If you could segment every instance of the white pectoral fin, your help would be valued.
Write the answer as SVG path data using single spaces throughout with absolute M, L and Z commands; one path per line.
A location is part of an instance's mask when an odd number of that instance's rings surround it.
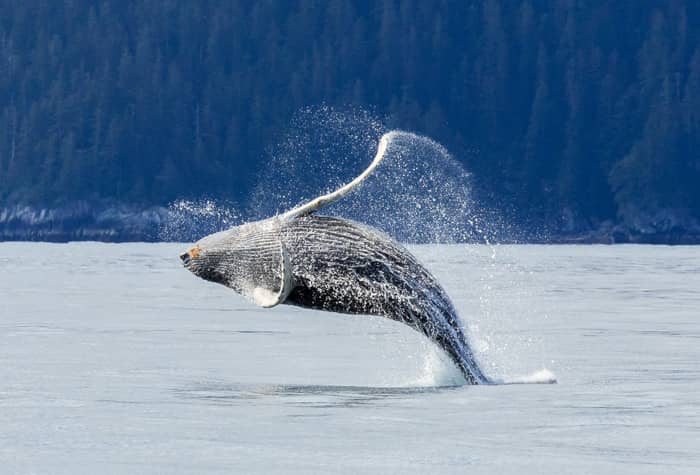
M 395 134 L 395 132 L 388 132 L 382 136 L 379 142 L 375 157 L 368 167 L 362 173 L 349 183 L 332 192 L 314 199 L 281 215 L 280 218 L 286 220 L 309 214 L 314 212 L 321 208 L 337 201 L 361 185 L 370 174 L 374 171 L 384 158 L 388 144 L 391 139 Z
M 270 308 L 275 306 L 281 303 L 279 298 L 279 294 L 262 287 L 256 287 L 253 292 L 252 296 L 255 303 L 260 306 L 266 308 Z
M 290 293 L 292 286 L 292 269 L 287 251 L 282 243 L 280 243 L 281 251 L 281 256 L 280 263 L 281 267 L 280 272 L 281 276 L 279 290 L 273 290 L 263 287 L 255 287 L 252 294 L 253 299 L 256 304 L 264 308 L 270 308 L 283 303 Z

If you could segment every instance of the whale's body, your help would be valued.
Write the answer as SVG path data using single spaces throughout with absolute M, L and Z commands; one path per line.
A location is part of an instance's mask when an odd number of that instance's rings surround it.
M 308 215 L 288 220 L 276 218 L 250 223 L 206 237 L 194 246 L 196 258 L 187 260 L 187 268 L 201 277 L 227 286 L 267 307 L 282 304 L 341 313 L 377 315 L 404 323 L 423 334 L 445 351 L 471 385 L 489 382 L 480 369 L 468 345 L 457 313 L 447 294 L 431 273 L 402 246 L 377 230 L 349 220 L 324 216 Z
M 205 237 L 181 257 L 186 267 L 201 278 L 225 285 L 264 307 L 286 304 L 340 313 L 377 315 L 404 323 L 423 334 L 445 351 L 471 384 L 482 384 L 490 382 L 480 369 L 469 346 L 456 311 L 447 294 L 430 272 L 415 259 L 405 248 L 377 230 L 349 220 L 315 215 L 315 211 L 347 194 L 359 185 L 382 159 L 392 133 L 382 136 L 375 159 L 367 170 L 348 185 L 279 216 L 238 226 Z

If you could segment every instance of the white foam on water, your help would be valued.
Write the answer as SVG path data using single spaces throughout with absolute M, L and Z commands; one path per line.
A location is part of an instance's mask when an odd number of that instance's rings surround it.
M 453 363 L 436 348 L 428 348 L 422 353 L 423 362 L 420 373 L 416 379 L 407 382 L 408 386 L 431 387 L 461 386 L 467 384 L 466 380 Z
M 422 361 L 417 374 L 405 379 L 395 386 L 406 387 L 446 387 L 461 386 L 469 384 L 451 360 L 431 342 L 423 342 L 419 347 L 420 354 L 415 356 Z M 510 377 L 489 377 L 488 385 L 546 384 L 554 384 L 558 382 L 555 374 L 546 367 L 528 374 Z
M 553 372 L 545 368 L 544 368 L 527 375 L 495 380 L 492 382 L 495 384 L 503 384 L 507 385 L 516 384 L 557 384 L 557 377 Z

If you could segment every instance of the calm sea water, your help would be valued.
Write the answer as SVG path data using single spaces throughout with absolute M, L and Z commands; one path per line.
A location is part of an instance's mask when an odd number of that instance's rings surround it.
M 74 243 L 68 245 L 0 243 L 0 473 L 532 473 L 700 473 L 700 248 L 632 246 L 424 246 L 412 248 L 446 287 L 463 317 L 485 370 L 492 376 L 510 382 L 545 367 L 557 375 L 558 385 L 516 384 L 485 387 L 461 386 L 459 373 L 421 336 L 397 323 L 374 317 L 336 315 L 281 306 L 270 310 L 259 309 L 223 287 L 201 281 L 180 267 L 178 256 L 184 245 Z

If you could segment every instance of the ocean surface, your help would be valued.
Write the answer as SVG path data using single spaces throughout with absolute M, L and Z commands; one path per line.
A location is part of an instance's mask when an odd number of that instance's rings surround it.
M 0 474 L 267 473 L 489 473 L 700 474 L 700 247 L 626 246 L 417 246 L 411 248 L 441 281 L 455 302 L 486 373 L 508 384 L 539 379 L 544 368 L 557 376 L 558 384 L 510 384 L 465 387 L 457 370 L 429 343 L 409 328 L 382 318 L 340 315 L 283 307 L 259 309 L 226 288 L 200 280 L 182 268 L 178 256 L 185 244 L 0 243 Z

